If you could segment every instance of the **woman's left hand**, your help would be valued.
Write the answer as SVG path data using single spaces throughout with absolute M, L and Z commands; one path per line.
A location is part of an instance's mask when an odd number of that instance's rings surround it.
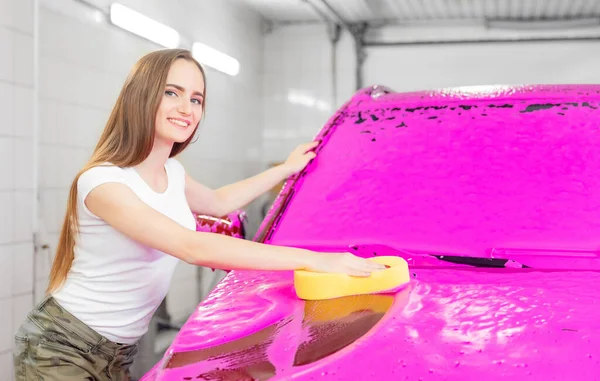
M 289 156 L 283 165 L 287 170 L 290 175 L 296 174 L 304 169 L 310 161 L 316 157 L 316 153 L 314 152 L 314 148 L 318 146 L 319 142 L 315 140 L 315 142 L 308 143 L 299 145 Z

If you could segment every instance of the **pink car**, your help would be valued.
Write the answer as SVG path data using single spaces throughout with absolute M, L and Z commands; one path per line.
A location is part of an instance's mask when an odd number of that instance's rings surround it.
M 264 243 L 340 251 L 352 250 L 362 256 L 397 255 L 408 260 L 412 279 L 407 286 L 396 294 L 357 296 L 309 303 L 296 298 L 291 272 L 231 271 L 187 321 L 162 360 L 143 380 L 564 380 L 600 380 L 600 184 L 600 86 L 526 86 L 462 88 L 399 94 L 378 86 L 360 91 L 331 118 L 316 138 L 321 141 L 317 157 L 304 172 L 287 182 L 255 238 Z

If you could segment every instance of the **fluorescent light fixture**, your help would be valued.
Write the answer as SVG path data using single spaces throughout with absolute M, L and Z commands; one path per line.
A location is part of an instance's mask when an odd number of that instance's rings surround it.
M 113 3 L 110 7 L 110 19 L 111 23 L 130 32 L 167 48 L 175 48 L 179 46 L 180 41 L 180 37 L 177 31 L 150 18 L 138 12 L 124 6 L 118 3 Z
M 200 63 L 222 72 L 231 76 L 235 76 L 239 73 L 240 65 L 237 60 L 217 50 L 199 42 L 194 42 L 192 49 L 192 53 L 195 59 L 199 61 Z

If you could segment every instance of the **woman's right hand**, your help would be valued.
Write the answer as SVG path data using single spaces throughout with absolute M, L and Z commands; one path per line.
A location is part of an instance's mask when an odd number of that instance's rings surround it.
M 364 258 L 356 256 L 350 253 L 314 253 L 316 254 L 312 263 L 308 266 L 307 270 L 316 272 L 331 273 L 339 273 L 348 275 L 365 277 L 370 276 L 372 272 L 384 270 L 386 266 Z

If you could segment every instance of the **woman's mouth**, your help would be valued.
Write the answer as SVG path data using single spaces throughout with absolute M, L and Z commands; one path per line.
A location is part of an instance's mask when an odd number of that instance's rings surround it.
M 168 117 L 168 121 L 169 121 L 173 124 L 179 127 L 186 128 L 190 125 L 190 122 L 186 120 L 181 119 L 169 118 Z

